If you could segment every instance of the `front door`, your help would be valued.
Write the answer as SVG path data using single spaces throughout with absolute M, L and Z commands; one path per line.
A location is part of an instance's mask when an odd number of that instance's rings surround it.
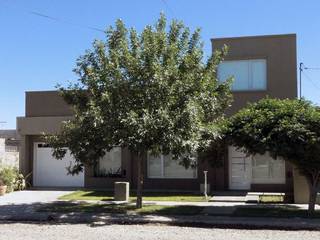
M 251 157 L 233 147 L 230 146 L 228 150 L 229 162 L 229 188 L 233 190 L 249 190 L 251 185 L 252 167 L 252 163 L 251 165 L 252 160 Z

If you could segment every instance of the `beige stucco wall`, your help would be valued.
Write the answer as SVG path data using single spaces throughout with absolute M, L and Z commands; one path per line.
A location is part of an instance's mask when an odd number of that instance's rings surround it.
M 294 178 L 294 202 L 298 204 L 307 204 L 309 200 L 309 189 L 308 184 L 305 177 L 301 175 L 297 169 L 295 167 L 293 172 Z M 320 204 L 320 196 L 318 192 L 317 203 Z
M 294 181 L 294 202 L 298 204 L 301 204 L 308 203 L 309 197 L 309 191 L 307 182 L 304 176 L 303 177 L 295 167 L 293 171 Z
M 62 122 L 65 121 L 72 119 L 72 117 L 68 116 L 54 116 L 49 117 L 18 117 L 17 120 L 17 130 L 20 135 L 41 135 L 42 133 L 53 134 L 59 132 Z

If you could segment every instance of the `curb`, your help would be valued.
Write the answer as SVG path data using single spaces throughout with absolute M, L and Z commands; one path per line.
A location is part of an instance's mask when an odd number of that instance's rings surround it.
M 320 231 L 320 221 L 312 219 L 292 218 L 294 219 L 282 218 L 259 218 L 255 217 L 249 218 L 238 217 L 212 216 L 168 216 L 146 215 L 105 214 L 96 215 L 98 214 L 77 213 L 63 214 L 51 213 L 37 213 L 26 216 L 0 216 L 0 222 L 30 222 L 37 223 L 60 224 L 76 224 L 85 223 L 99 226 L 117 224 L 124 225 L 147 224 L 155 224 L 173 226 L 189 227 L 208 228 L 221 228 L 244 229 L 256 229 L 279 230 L 309 230 Z

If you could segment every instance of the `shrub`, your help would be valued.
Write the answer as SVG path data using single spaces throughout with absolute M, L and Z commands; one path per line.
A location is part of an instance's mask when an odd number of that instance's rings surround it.
M 23 175 L 19 173 L 19 170 L 15 167 L 0 167 L 0 184 L 5 185 L 7 185 L 7 192 L 10 192 L 16 190 L 23 190 L 25 187 L 25 180 Z

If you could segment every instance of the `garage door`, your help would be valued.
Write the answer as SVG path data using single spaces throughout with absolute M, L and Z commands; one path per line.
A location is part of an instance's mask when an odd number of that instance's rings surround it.
M 41 143 L 34 143 L 34 156 L 33 179 L 33 185 L 40 187 L 84 187 L 84 174 L 82 173 L 73 176 L 66 173 L 68 173 L 66 168 L 71 164 L 74 163 L 74 159 L 68 151 L 66 155 L 63 160 L 58 160 L 52 157 L 52 148 L 48 147 L 48 145 Z

